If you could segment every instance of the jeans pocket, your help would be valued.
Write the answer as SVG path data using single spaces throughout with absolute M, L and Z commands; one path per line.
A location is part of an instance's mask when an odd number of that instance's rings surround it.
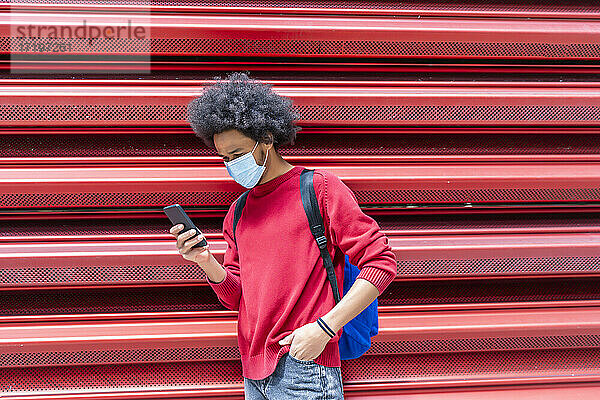
M 313 360 L 300 360 L 296 358 L 291 355 L 291 352 L 286 353 L 288 354 L 289 358 L 298 363 L 307 364 L 315 364 L 315 361 Z

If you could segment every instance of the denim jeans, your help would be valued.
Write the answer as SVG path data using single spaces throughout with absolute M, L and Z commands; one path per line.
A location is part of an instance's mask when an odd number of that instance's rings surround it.
M 244 377 L 244 391 L 246 400 L 282 400 L 291 399 L 295 400 L 304 399 L 309 400 L 313 399 L 332 400 L 344 399 L 341 372 L 341 368 L 322 366 L 312 361 L 299 360 L 293 357 L 288 352 L 281 357 L 273 373 L 269 376 L 260 380 L 255 380 Z

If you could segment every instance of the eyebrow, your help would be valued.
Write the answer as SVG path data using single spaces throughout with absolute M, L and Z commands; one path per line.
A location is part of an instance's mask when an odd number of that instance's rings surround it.
M 231 154 L 236 153 L 241 150 L 243 150 L 242 148 L 238 148 L 234 150 L 231 152 Z M 218 153 L 217 154 L 222 157 L 224 156 Z

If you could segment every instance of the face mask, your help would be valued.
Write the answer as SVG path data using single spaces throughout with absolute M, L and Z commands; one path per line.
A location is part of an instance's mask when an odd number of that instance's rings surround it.
M 233 179 L 241 185 L 247 188 L 252 188 L 257 184 L 264 172 L 267 158 L 268 158 L 268 151 L 263 165 L 261 166 L 257 164 L 253 156 L 253 153 L 259 143 L 257 142 L 252 151 L 229 162 L 224 162 L 228 172 Z

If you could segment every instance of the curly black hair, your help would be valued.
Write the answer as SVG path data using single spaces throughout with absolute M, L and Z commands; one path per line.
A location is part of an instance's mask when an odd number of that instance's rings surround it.
M 246 72 L 233 72 L 227 76 L 228 81 L 221 81 L 220 76 L 214 77 L 218 82 L 205 88 L 201 96 L 194 99 L 188 104 L 188 121 L 196 135 L 201 138 L 209 148 L 215 149 L 213 139 L 214 135 L 230 129 L 235 129 L 247 136 L 259 142 L 270 143 L 267 131 L 273 135 L 273 145 L 276 150 L 281 146 L 294 144 L 296 137 L 296 133 L 302 129 L 294 124 L 294 120 L 298 118 L 290 98 L 276 94 L 271 89 L 273 85 L 251 80 Z

